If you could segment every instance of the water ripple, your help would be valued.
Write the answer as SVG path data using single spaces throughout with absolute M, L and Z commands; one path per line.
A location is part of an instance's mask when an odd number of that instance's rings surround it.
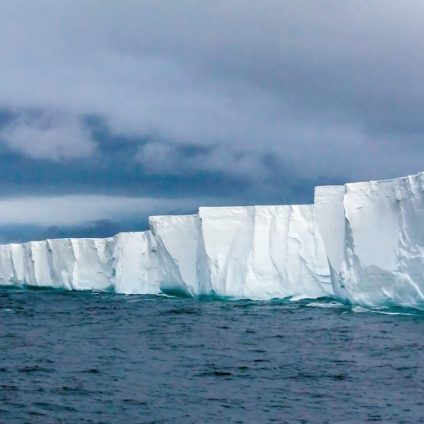
M 424 315 L 421 311 L 399 308 L 360 308 L 339 303 L 332 299 L 260 302 L 241 300 L 193 299 L 158 296 L 127 296 L 108 293 L 70 292 L 55 290 L 6 289 L 0 292 L 0 423 L 11 423 L 103 423 L 107 422 L 174 423 L 362 423 L 371 422 L 416 424 L 424 421 Z

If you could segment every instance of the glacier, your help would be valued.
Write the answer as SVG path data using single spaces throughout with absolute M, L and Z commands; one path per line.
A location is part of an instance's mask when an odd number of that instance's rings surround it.
M 417 175 L 386 180 L 315 187 L 313 205 L 288 205 L 220 207 L 200 207 L 197 214 L 150 216 L 148 231 L 120 233 L 110 238 L 57 239 L 0 245 L 0 285 L 22 285 L 73 290 L 109 290 L 125 294 L 169 294 L 187 296 L 214 296 L 226 298 L 265 300 L 279 298 L 297 299 L 331 297 L 348 303 L 367 306 L 390 305 L 420 307 L 424 306 L 424 172 Z

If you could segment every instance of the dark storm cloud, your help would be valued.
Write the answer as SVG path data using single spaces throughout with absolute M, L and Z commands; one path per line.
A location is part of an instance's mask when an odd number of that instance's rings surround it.
M 313 185 L 351 180 L 388 177 L 417 172 L 423 168 L 424 102 L 424 3 L 417 1 L 368 1 L 342 2 L 333 0 L 303 1 L 258 0 L 152 1 L 17 1 L 5 0 L 0 3 L 0 96 L 1 188 L 1 193 L 78 193 L 175 198 L 190 197 L 192 202 L 225 203 L 278 203 L 310 201 Z
M 220 145 L 203 146 L 166 142 L 160 139 L 114 136 L 99 118 L 90 117 L 83 120 L 84 129 L 90 142 L 96 146 L 95 151 L 89 155 L 81 154 L 77 159 L 73 156 L 66 158 L 53 156 L 61 150 L 45 151 L 49 156 L 43 159 L 35 158 L 33 152 L 25 154 L 7 143 L 0 145 L 0 195 L 6 196 L 17 195 L 59 195 L 65 193 L 92 195 L 97 194 L 116 196 L 137 196 L 180 199 L 185 198 L 191 200 L 195 198 L 209 205 L 235 203 L 242 204 L 290 201 L 294 194 L 294 185 L 299 182 L 299 178 L 289 181 L 286 169 L 281 167 L 281 162 L 270 159 L 266 154 L 235 151 Z M 301 197 L 301 193 L 297 193 L 297 198 L 303 201 L 311 201 L 311 187 L 307 196 Z M 9 117 L 4 127 L 15 126 L 15 118 Z M 273 190 L 277 183 L 283 184 L 278 191 Z M 272 181 L 268 178 L 272 169 Z M 36 123 L 40 119 L 37 113 Z

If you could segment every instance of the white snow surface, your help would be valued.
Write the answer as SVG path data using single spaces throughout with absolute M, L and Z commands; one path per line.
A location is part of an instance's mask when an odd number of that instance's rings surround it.
M 297 299 L 330 296 L 350 303 L 367 306 L 391 305 L 424 307 L 424 173 L 416 175 L 389 180 L 316 187 L 314 205 L 219 207 L 201 207 L 198 214 L 179 216 L 155 216 L 149 218 L 150 231 L 121 233 L 107 239 L 71 238 L 29 242 L 21 244 L 0 245 L 0 285 L 18 285 L 41 286 L 75 290 L 111 290 L 126 294 L 180 294 L 188 296 L 211 295 L 220 297 L 262 299 L 283 298 Z

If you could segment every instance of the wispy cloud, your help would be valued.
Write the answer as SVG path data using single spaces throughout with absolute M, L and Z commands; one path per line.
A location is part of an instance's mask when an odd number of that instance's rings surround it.
M 70 116 L 57 113 L 45 113 L 37 114 L 25 112 L 19 115 L 0 130 L 0 139 L 11 151 L 15 151 L 34 159 L 46 159 L 56 161 L 89 157 L 93 154 L 96 148 L 96 144 L 82 119 L 74 116 Z

